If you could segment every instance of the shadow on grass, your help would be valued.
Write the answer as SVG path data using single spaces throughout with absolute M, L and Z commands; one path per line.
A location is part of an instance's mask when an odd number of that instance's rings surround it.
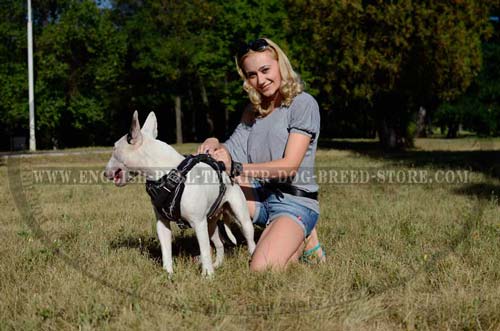
M 472 184 L 461 187 L 454 190 L 454 193 L 462 195 L 476 196 L 480 199 L 491 201 L 495 201 L 497 205 L 500 205 L 500 185 L 482 183 L 480 184 Z
M 346 150 L 351 150 L 361 152 L 370 152 L 375 153 L 378 151 L 382 152 L 383 151 L 380 145 L 377 141 L 361 141 L 339 140 L 321 140 L 317 143 L 319 148 L 329 149 Z
M 157 237 L 149 236 L 127 236 L 123 237 L 118 237 L 109 244 L 112 249 L 118 249 L 122 248 L 129 249 L 136 249 L 150 258 L 159 264 L 161 264 L 162 255 L 159 241 Z M 179 236 L 174 239 L 172 245 L 172 256 L 187 256 L 194 257 L 199 255 L 199 247 L 195 236 Z
M 141 236 L 128 236 L 118 237 L 110 243 L 110 248 L 115 249 L 119 249 L 123 248 L 128 249 L 136 249 L 147 256 L 152 260 L 161 265 L 162 254 L 159 239 L 155 236 Z M 183 256 L 193 258 L 201 254 L 196 236 L 194 234 L 190 235 L 183 234 L 174 238 L 172 244 L 172 255 L 174 258 Z M 239 246 L 244 244 L 245 245 L 243 236 L 240 231 L 236 228 L 231 227 L 232 231 L 236 238 Z M 234 246 L 231 242 L 227 244 L 224 244 L 225 255 L 229 256 L 232 254 Z M 262 233 L 262 229 L 256 228 L 255 231 L 255 241 L 257 242 Z
M 391 162 L 390 166 L 425 167 L 430 167 L 442 169 L 463 170 L 468 170 L 481 173 L 494 179 L 500 179 L 500 151 L 490 148 L 488 141 L 484 143 L 483 150 L 467 151 L 427 151 L 415 149 L 392 151 L 384 150 L 377 141 L 324 140 L 319 142 L 318 147 L 326 149 L 350 150 L 377 160 L 383 160 Z M 498 185 L 488 184 L 469 185 L 458 189 L 454 193 L 475 196 L 482 198 L 490 198 L 493 190 L 498 197 Z

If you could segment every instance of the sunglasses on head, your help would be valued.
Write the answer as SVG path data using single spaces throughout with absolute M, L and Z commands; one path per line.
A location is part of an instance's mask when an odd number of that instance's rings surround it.
M 264 50 L 269 46 L 268 42 L 265 39 L 261 38 L 250 42 L 242 46 L 239 50 L 237 55 L 238 59 L 239 59 L 249 52 L 250 50 L 259 52 Z

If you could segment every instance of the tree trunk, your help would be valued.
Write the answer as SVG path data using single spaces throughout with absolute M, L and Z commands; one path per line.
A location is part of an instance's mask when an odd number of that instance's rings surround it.
M 448 129 L 447 138 L 457 138 L 459 129 L 459 124 L 457 123 L 451 123 L 448 125 Z
M 398 138 L 396 133 L 396 129 L 388 124 L 386 119 L 382 119 L 379 121 L 378 130 L 378 134 L 380 142 L 383 148 L 391 150 L 399 147 L 397 143 L 398 142 Z
M 417 115 L 417 119 L 415 137 L 427 137 L 426 118 L 427 112 L 425 108 L 424 107 L 420 107 Z
M 178 144 L 183 144 L 182 123 L 181 100 L 181 98 L 179 95 L 176 95 L 175 98 L 175 107 L 176 127 L 176 143 Z
M 201 96 L 204 107 L 207 129 L 207 135 L 208 137 L 213 136 L 214 130 L 214 122 L 210 112 L 210 106 L 209 101 L 202 77 L 199 77 Z
M 375 112 L 377 120 L 377 129 L 380 142 L 383 148 L 389 150 L 402 149 L 413 146 L 413 138 L 409 133 L 408 126 L 411 120 L 411 114 L 408 109 L 410 108 L 408 100 L 404 95 L 391 93 L 387 93 L 378 97 L 375 103 Z
M 227 107 L 225 107 L 224 112 L 224 133 L 227 134 L 229 130 L 229 111 Z M 228 80 L 227 75 L 225 75 L 224 80 L 224 88 L 226 93 L 228 93 L 229 90 L 228 85 Z
M 191 87 L 189 87 L 188 90 L 189 100 L 191 112 L 190 135 L 187 140 L 192 139 L 190 140 L 198 141 L 196 124 L 197 122 L 197 108 L 194 101 L 193 92 Z
M 413 137 L 409 133 L 407 127 L 407 123 L 404 121 L 392 121 L 386 118 L 382 118 L 377 121 L 377 131 L 380 143 L 383 148 L 389 150 L 394 150 L 403 149 L 409 147 L 413 147 Z

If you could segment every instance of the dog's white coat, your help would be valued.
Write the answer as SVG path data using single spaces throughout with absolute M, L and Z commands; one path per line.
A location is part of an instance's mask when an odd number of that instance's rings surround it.
M 150 180 L 157 180 L 174 168 L 185 158 L 169 145 L 157 139 L 157 121 L 154 112 L 150 112 L 141 130 L 136 110 L 133 116 L 130 134 L 130 144 L 127 140 L 127 134 L 115 143 L 112 155 L 105 169 L 107 178 L 114 180 L 116 186 L 125 186 L 132 176 L 131 171 L 145 176 Z M 200 162 L 187 174 L 187 183 L 180 204 L 181 215 L 195 231 L 199 245 L 203 275 L 213 275 L 213 269 L 222 263 L 224 255 L 224 250 L 215 219 L 207 220 L 209 210 L 219 194 L 219 182 L 203 183 L 203 178 L 202 172 L 213 171 L 212 179 L 217 177 L 214 170 L 206 164 Z M 226 190 L 220 206 L 228 206 L 240 227 L 248 245 L 248 250 L 251 255 L 255 248 L 253 225 L 250 218 L 244 195 L 238 184 L 231 184 L 228 175 L 223 172 L 223 178 L 226 186 Z M 157 220 L 157 231 L 162 253 L 163 267 L 169 274 L 173 273 L 172 258 L 172 234 L 169 221 L 163 219 L 155 209 Z M 212 264 L 210 249 L 210 234 L 216 250 L 216 257 L 215 264 Z

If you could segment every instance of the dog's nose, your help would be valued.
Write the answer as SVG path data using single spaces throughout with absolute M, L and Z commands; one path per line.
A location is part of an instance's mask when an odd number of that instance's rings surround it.
M 110 168 L 106 167 L 104 172 L 103 175 L 103 176 L 109 180 L 113 180 L 115 171 L 115 169 Z

